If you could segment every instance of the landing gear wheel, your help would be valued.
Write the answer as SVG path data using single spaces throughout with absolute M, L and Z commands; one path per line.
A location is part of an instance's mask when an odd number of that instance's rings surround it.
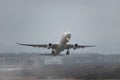
M 66 55 L 69 55 L 70 51 L 68 51 L 67 50 Z
M 52 50 L 51 54 L 54 55 L 55 55 L 55 50 Z

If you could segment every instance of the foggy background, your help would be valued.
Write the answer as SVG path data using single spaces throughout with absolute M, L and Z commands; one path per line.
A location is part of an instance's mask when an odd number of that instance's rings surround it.
M 95 52 L 107 54 L 116 54 L 120 52 L 120 0 L 0 0 L 0 51 L 1 53 L 10 52 L 44 52 L 49 52 L 49 50 L 29 47 L 24 47 L 16 45 L 16 42 L 29 43 L 41 44 L 46 43 L 46 44 L 51 43 L 57 43 L 60 39 L 60 38 L 65 31 L 69 31 L 72 33 L 72 37 L 70 41 L 71 43 L 75 44 L 75 43 L 88 45 L 90 44 L 98 46 L 95 48 L 89 48 L 82 50 L 78 50 L 81 52 Z M 76 49 L 75 53 L 79 51 L 77 50 Z
M 8 53 L 4 54 L 0 54 L 0 80 L 42 80 L 44 79 L 49 80 L 54 79 L 65 80 L 69 80 L 70 77 L 74 79 L 70 79 L 70 80 L 74 80 L 78 79 L 83 80 L 107 80 L 105 79 L 113 80 L 120 79 L 120 55 L 114 55 L 96 54 L 98 53 L 90 54 L 79 54 L 67 56 L 55 56 L 57 57 L 51 56 L 39 56 L 39 54 L 37 53 L 21 53 L 17 54 L 13 53 Z

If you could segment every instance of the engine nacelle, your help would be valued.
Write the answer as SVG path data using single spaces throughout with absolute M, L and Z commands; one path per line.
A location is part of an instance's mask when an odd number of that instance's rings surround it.
M 78 46 L 78 44 L 74 44 L 73 49 L 76 49 Z
M 52 45 L 50 42 L 47 46 L 48 50 L 49 49 L 53 46 Z

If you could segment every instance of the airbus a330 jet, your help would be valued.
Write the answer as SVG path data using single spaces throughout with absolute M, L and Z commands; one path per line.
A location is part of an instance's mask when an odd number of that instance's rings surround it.
M 51 49 L 51 54 L 49 55 L 55 55 L 53 56 L 60 55 L 60 52 L 64 51 L 66 48 L 67 52 L 66 50 L 66 55 L 69 55 L 70 51 L 68 50 L 73 49 L 75 50 L 76 49 L 90 47 L 95 47 L 95 45 L 86 45 L 72 44 L 67 43 L 69 42 L 71 37 L 71 33 L 69 32 L 65 32 L 62 37 L 60 41 L 56 44 L 48 43 L 50 44 L 29 44 L 17 43 L 18 45 L 29 46 L 41 48 L 44 48 Z

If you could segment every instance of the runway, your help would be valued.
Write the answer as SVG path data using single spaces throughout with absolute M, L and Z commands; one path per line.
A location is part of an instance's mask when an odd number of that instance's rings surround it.
M 70 78 L 58 79 L 38 79 L 34 77 L 3 77 L 5 78 L 0 77 L 0 80 L 120 80 L 118 79 L 78 79 Z
M 44 56 L 44 57 L 34 53 L 34 54 L 13 54 L 8 53 L 10 54 L 1 54 L 0 57 L 0 80 L 86 80 L 84 79 L 91 80 L 89 79 L 106 80 L 112 78 L 114 80 L 117 78 L 120 79 L 120 55 L 108 55 L 90 54 L 86 54 L 67 56 L 58 56 L 54 57 L 48 56 Z M 103 79 L 106 78 L 108 79 Z

